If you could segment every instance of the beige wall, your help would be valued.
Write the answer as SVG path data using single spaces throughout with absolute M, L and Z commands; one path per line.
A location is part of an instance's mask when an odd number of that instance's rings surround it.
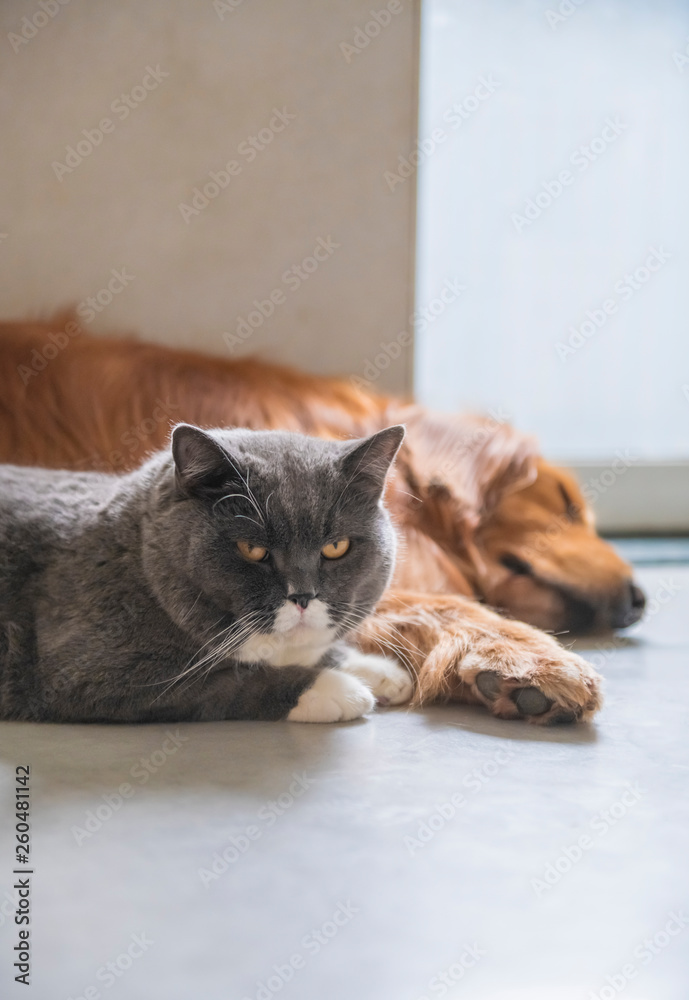
M 0 132 L 3 150 L 0 195 L 0 315 L 36 315 L 101 292 L 101 302 L 113 299 L 97 313 L 86 304 L 81 312 L 94 332 L 129 327 L 152 339 L 228 354 L 223 337 L 273 292 L 276 306 L 235 353 L 256 352 L 316 370 L 360 373 L 381 345 L 408 328 L 412 307 L 413 179 L 389 191 L 383 177 L 411 147 L 416 126 L 417 7 L 407 0 L 364 49 L 342 51 L 383 3 L 247 0 L 77 0 L 34 0 L 0 5 Z M 196 214 L 183 217 L 179 204 L 191 205 L 193 191 L 224 170 L 226 187 Z M 378 384 L 401 390 L 410 386 L 411 352 L 407 349 L 382 375 Z M 332 246 L 304 281 L 296 271 L 321 241 Z M 259 150 L 242 143 L 262 130 Z M 112 269 L 125 272 L 124 281 L 113 279 Z M 273 109 L 292 115 L 285 124 Z M 108 118 L 101 140 L 96 130 Z M 78 150 L 67 160 L 68 145 Z

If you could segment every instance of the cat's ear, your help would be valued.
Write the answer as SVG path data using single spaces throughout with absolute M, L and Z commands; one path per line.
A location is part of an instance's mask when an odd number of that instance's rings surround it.
M 231 481 L 237 479 L 237 468 L 225 450 L 211 435 L 192 425 L 178 424 L 173 428 L 171 448 L 175 464 L 177 483 L 186 493 L 207 493 L 220 489 Z
M 388 472 L 405 436 L 405 429 L 403 425 L 396 425 L 382 430 L 367 438 L 347 443 L 342 465 L 343 472 L 354 487 L 378 497 L 382 494 Z

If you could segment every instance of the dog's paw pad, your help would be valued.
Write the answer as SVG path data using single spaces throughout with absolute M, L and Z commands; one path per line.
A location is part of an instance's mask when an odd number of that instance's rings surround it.
M 475 688 L 481 699 L 488 703 L 494 713 L 502 718 L 524 718 L 542 721 L 549 724 L 576 722 L 578 717 L 576 712 L 563 706 L 558 706 L 537 687 L 532 685 L 520 686 L 519 681 L 513 678 L 503 677 L 497 671 L 486 670 L 478 672 L 474 679 Z M 546 718 L 541 718 L 550 713 Z
M 476 686 L 481 694 L 486 698 L 492 701 L 498 696 L 501 690 L 502 683 L 502 679 L 497 672 L 489 670 L 484 670 L 477 674 L 475 680 Z
M 552 707 L 553 702 L 549 699 L 536 687 L 531 686 L 518 689 L 512 692 L 511 697 L 520 713 L 520 714 L 525 715 L 537 716 L 542 715 Z
M 573 723 L 577 721 L 577 716 L 575 712 L 571 710 L 566 710 L 564 709 L 552 715 L 547 721 L 548 725 L 569 724 Z

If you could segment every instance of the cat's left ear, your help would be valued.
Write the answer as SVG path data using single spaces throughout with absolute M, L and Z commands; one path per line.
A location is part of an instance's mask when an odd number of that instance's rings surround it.
M 382 430 L 367 438 L 348 443 L 342 466 L 344 473 L 355 486 L 377 496 L 382 495 L 388 472 L 405 436 L 405 426 L 396 425 Z
M 171 448 L 174 460 L 178 485 L 187 493 L 203 493 L 212 492 L 221 488 L 237 477 L 237 469 L 230 457 L 222 447 L 211 435 L 192 425 L 186 424 L 178 424 L 173 428 Z

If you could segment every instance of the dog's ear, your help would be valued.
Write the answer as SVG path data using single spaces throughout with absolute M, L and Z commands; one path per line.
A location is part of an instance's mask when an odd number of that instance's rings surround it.
M 535 440 L 516 431 L 509 425 L 488 420 L 482 420 L 476 430 L 476 443 L 471 452 L 468 465 L 469 481 L 473 490 L 475 503 L 481 515 L 491 513 L 506 495 L 523 489 L 536 479 L 538 450 Z
M 489 418 L 435 414 L 420 408 L 411 408 L 404 415 L 408 427 L 405 469 L 411 491 L 427 503 L 431 501 L 443 507 L 445 515 L 456 522 L 460 520 L 474 526 L 509 493 L 524 488 L 536 478 L 538 451 L 535 440 L 516 431 L 508 425 Z

